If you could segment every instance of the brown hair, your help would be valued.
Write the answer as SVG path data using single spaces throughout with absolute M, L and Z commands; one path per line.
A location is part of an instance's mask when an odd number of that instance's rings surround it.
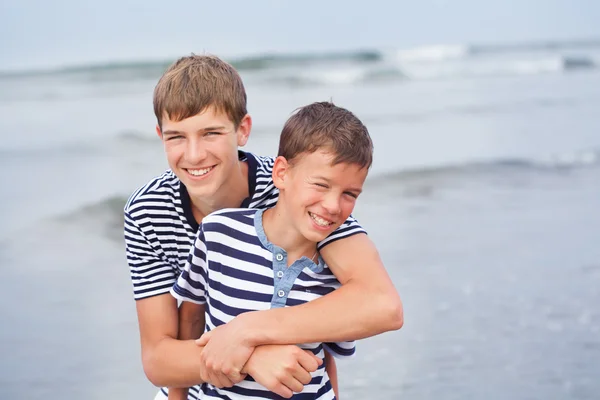
M 367 129 L 364 125 L 353 113 L 330 102 L 317 102 L 300 108 L 289 118 L 285 124 L 280 137 L 279 150 L 278 155 L 284 157 L 290 162 L 299 155 L 306 152 L 311 153 L 319 149 L 325 148 L 331 151 L 335 156 L 332 164 L 345 163 L 357 164 L 363 168 L 368 168 L 372 165 L 373 153 L 373 144 Z
M 160 127 L 162 128 L 162 121 L 165 115 L 170 119 L 180 121 L 198 114 L 211 106 L 215 107 L 216 111 L 226 113 L 233 123 L 236 129 L 247 112 L 246 104 L 247 100 L 245 89 L 241 78 L 236 70 L 228 63 L 215 56 L 209 55 L 192 55 L 181 58 L 174 62 L 164 73 L 157 84 L 154 91 L 154 111 Z

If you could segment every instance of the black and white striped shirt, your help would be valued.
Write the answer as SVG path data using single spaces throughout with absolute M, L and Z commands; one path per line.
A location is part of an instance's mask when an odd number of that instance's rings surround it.
M 182 270 L 196 236 L 198 225 L 193 216 L 189 196 L 185 187 L 172 171 L 168 170 L 132 194 L 124 208 L 124 232 L 126 251 L 135 298 L 137 300 L 168 293 Z M 249 197 L 242 202 L 241 208 L 269 208 L 277 202 L 278 190 L 273 184 L 272 177 L 273 158 L 257 156 L 250 153 L 239 152 L 240 160 L 248 162 Z M 333 241 L 364 231 L 351 216 L 347 221 L 324 241 L 319 243 L 319 248 Z
M 269 242 L 263 228 L 262 217 L 264 210 L 250 209 L 225 209 L 211 214 L 204 218 L 186 265 L 171 292 L 179 300 L 206 305 L 206 332 L 226 323 L 244 312 L 266 310 L 272 308 L 299 305 L 323 296 L 340 287 L 340 283 L 320 257 L 317 265 L 305 256 L 288 266 L 287 254 L 285 250 Z M 209 384 L 200 385 L 204 398 L 266 399 L 273 398 L 273 394 L 254 381 L 250 376 L 231 388 L 218 389 Z M 312 380 L 300 394 L 294 395 L 293 399 L 333 399 L 335 396 L 323 364 L 312 376 Z M 354 341 L 337 343 L 315 343 L 299 345 L 305 349 L 324 359 L 324 347 L 332 354 L 339 357 L 352 356 L 355 351 Z

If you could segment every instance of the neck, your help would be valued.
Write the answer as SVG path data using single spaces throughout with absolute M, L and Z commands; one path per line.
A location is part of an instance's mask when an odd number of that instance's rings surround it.
M 268 240 L 272 243 L 286 251 L 288 255 L 288 266 L 298 259 L 304 256 L 311 259 L 316 263 L 317 259 L 316 255 L 317 251 L 316 243 L 308 240 L 295 229 L 291 228 L 292 224 L 291 219 L 279 200 L 274 207 L 266 210 L 263 214 L 263 228 Z
M 217 193 L 213 194 L 210 198 L 193 198 L 190 196 L 192 212 L 196 221 L 200 224 L 204 217 L 213 212 L 226 208 L 236 208 L 240 207 L 243 201 L 249 196 L 248 175 L 248 164 L 244 161 L 239 161 L 238 165 L 222 186 L 217 189 Z

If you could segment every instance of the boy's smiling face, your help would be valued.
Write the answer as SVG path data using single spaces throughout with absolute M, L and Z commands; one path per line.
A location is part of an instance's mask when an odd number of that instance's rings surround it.
M 312 153 L 305 153 L 298 156 L 290 163 L 282 157 L 278 157 L 275 163 L 273 175 L 275 184 L 281 192 L 279 201 L 285 208 L 289 221 L 308 241 L 317 242 L 322 241 L 350 217 L 369 170 L 356 164 L 340 163 L 332 166 L 333 154 L 325 150 L 318 150 Z
M 226 187 L 227 180 L 238 166 L 238 147 L 246 144 L 251 129 L 251 120 L 248 115 L 243 119 L 237 130 L 227 114 L 216 111 L 212 106 L 197 115 L 178 121 L 170 120 L 166 115 L 162 120 L 162 130 L 157 126 L 157 133 L 162 139 L 170 168 L 186 187 L 192 198 L 210 200 L 221 188 Z

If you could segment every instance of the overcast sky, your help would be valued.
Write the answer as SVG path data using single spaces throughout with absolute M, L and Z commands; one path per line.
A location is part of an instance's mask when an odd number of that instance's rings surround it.
M 283 52 L 316 51 L 365 47 L 404 48 L 418 45 L 505 42 L 577 38 L 600 38 L 600 0 L 470 0 L 356 1 L 352 0 L 340 1 L 314 0 L 290 1 L 278 0 L 212 1 L 102 0 L 93 2 L 84 0 L 0 0 L 0 70 L 20 68 L 38 68 L 97 62 L 170 58 L 193 52 L 207 51 L 226 57 L 234 55 L 272 51 Z

